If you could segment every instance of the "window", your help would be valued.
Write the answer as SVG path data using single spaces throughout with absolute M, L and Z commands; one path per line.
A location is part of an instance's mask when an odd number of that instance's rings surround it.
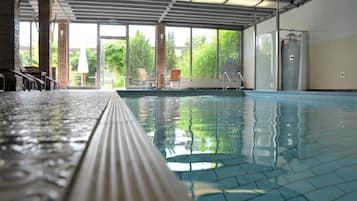
M 180 69 L 181 71 L 181 77 L 184 78 L 189 78 L 191 77 L 190 72 L 190 28 L 172 27 L 166 27 L 166 66 L 168 71 L 172 69 Z
M 155 30 L 155 26 L 134 25 L 130 25 L 129 28 L 129 74 L 132 79 L 131 85 L 143 85 L 147 84 L 146 81 L 151 80 L 155 80 L 155 35 L 156 31 Z
M 222 78 L 223 73 L 226 72 L 230 75 L 229 76 L 233 78 L 237 73 L 241 71 L 241 67 L 240 60 L 241 57 L 240 52 L 240 35 L 240 31 L 224 30 L 219 30 L 219 77 Z
M 195 79 L 215 79 L 217 71 L 217 29 L 201 29 L 193 28 L 192 31 L 192 76 Z
M 69 29 L 69 74 L 70 86 L 95 86 L 96 80 L 96 65 L 97 57 L 96 59 L 97 49 L 97 24 L 83 24 L 71 23 Z M 87 69 L 79 69 L 79 60 L 81 48 L 85 54 L 87 61 L 88 65 Z

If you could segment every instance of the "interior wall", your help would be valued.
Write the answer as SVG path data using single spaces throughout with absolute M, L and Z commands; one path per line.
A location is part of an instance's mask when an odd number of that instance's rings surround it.
M 354 78 L 357 74 L 357 63 L 355 58 L 357 50 L 357 12 L 354 11 L 357 6 L 357 0 L 312 0 L 304 5 L 294 9 L 281 15 L 281 28 L 289 29 L 306 30 L 309 34 L 309 56 L 308 79 L 308 89 L 313 90 L 324 90 L 357 89 L 357 79 Z M 252 88 L 254 81 L 254 64 L 252 54 L 254 57 L 253 36 L 253 29 L 249 28 L 244 31 L 244 70 L 248 88 Z M 274 31 L 275 27 L 275 18 L 274 18 L 258 24 L 257 29 L 258 35 L 264 33 Z M 339 77 L 342 72 L 345 77 Z

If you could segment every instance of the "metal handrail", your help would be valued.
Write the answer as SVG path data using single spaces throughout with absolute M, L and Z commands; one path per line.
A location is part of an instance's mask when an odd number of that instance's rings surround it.
M 5 76 L 4 75 L 0 73 L 0 78 L 1 78 L 3 83 L 2 86 L 4 88 L 0 89 L 0 93 L 5 91 Z
M 229 76 L 227 72 L 224 72 L 223 75 L 223 90 L 227 90 L 230 86 L 230 84 L 232 81 Z M 230 83 L 226 86 L 225 82 L 226 78 L 229 82 Z
M 237 80 L 241 80 L 242 81 L 241 85 L 239 89 L 245 88 L 244 87 L 244 85 L 246 81 L 242 74 L 240 73 L 242 72 L 237 72 L 236 76 L 237 74 Z

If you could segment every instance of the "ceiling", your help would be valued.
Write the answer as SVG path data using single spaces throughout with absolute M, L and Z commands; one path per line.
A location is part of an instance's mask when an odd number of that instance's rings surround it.
M 257 23 L 275 16 L 276 0 L 265 0 L 261 2 L 261 0 L 183 0 L 179 1 L 173 0 L 53 0 L 53 19 L 64 19 L 73 23 L 92 23 L 115 24 L 154 24 L 162 22 L 172 26 L 184 26 L 210 28 L 243 29 L 252 25 L 254 21 L 254 15 L 256 14 Z M 20 19 L 24 21 L 33 21 L 38 19 L 38 11 L 37 0 L 21 0 L 20 9 Z M 280 0 L 280 12 L 285 12 L 301 5 L 311 0 Z

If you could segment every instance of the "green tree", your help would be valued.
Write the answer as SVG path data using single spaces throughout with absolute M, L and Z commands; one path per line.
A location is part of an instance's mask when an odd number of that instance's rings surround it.
M 154 62 L 154 48 L 150 45 L 149 40 L 142 32 L 138 31 L 137 31 L 134 37 L 129 38 L 129 67 L 131 74 L 134 78 L 137 78 L 137 69 L 139 68 L 145 68 L 148 74 L 152 73 L 155 67 Z
M 192 39 L 192 70 L 193 78 L 197 78 L 200 79 L 205 78 L 214 79 L 216 75 L 217 67 L 217 43 L 217 39 L 216 35 L 213 35 L 209 43 L 205 36 L 194 36 Z M 219 67 L 221 71 L 232 71 L 236 72 L 238 70 L 240 63 L 240 32 L 238 31 L 224 30 L 220 30 L 219 43 L 219 48 L 220 62 Z M 182 77 L 186 78 L 190 78 L 190 40 L 186 40 L 185 48 L 182 51 L 182 57 L 177 57 L 177 66 L 180 66 Z M 167 60 L 171 60 L 176 55 L 168 54 L 166 57 Z
M 124 74 L 125 70 L 126 50 L 126 46 L 125 41 L 120 40 L 116 40 L 114 41 L 110 41 L 106 43 L 104 47 L 105 51 L 105 59 L 106 67 L 113 73 L 115 73 Z
M 167 70 L 170 70 L 177 67 L 176 64 L 177 64 L 177 60 L 175 48 L 175 37 L 173 32 L 169 32 L 167 36 L 166 43 L 166 47 L 165 51 L 166 55 L 166 66 Z

